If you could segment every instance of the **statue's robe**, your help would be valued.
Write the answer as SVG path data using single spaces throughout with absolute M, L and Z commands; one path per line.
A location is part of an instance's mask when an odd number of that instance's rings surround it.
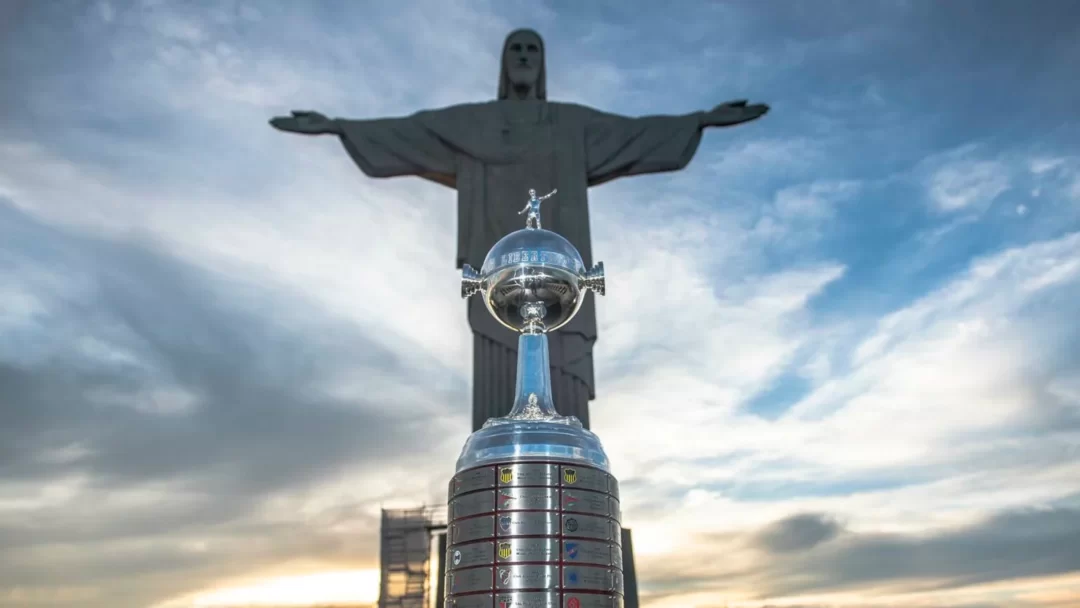
M 526 225 L 520 211 L 531 188 L 542 194 L 557 188 L 559 193 L 544 203 L 540 213 L 543 227 L 561 234 L 577 247 L 587 268 L 592 265 L 587 187 L 625 176 L 671 171 L 684 168 L 696 152 L 701 136 L 700 114 L 630 118 L 604 113 L 580 105 L 540 101 L 501 100 L 420 112 L 407 117 L 366 120 L 341 120 L 343 144 L 355 163 L 370 177 L 417 176 L 454 188 L 458 191 L 458 268 L 467 263 L 479 269 L 489 249 L 498 239 Z M 495 322 L 478 297 L 468 300 L 468 317 L 474 336 L 473 427 L 475 431 L 490 417 L 506 415 L 512 406 L 516 373 L 517 335 Z M 560 414 L 577 416 L 588 429 L 588 401 L 595 397 L 592 350 L 598 335 L 593 297 L 589 293 L 577 317 L 549 337 L 554 402 Z

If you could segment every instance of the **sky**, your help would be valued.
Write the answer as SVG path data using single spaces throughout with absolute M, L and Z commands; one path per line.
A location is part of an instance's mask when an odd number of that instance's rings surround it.
M 707 131 L 693 162 L 682 172 L 618 180 L 590 191 L 594 252 L 609 272 L 607 296 L 598 302 L 597 393 L 590 415 L 622 486 L 624 522 L 633 532 L 643 607 L 1060 607 L 1080 605 L 1080 82 L 1080 5 L 1069 1 L 692 2 L 433 0 L 390 2 L 0 2 L 0 607 L 210 608 L 371 604 L 377 593 L 379 508 L 438 504 L 470 426 L 471 341 L 455 263 L 455 193 L 415 178 L 368 179 L 333 139 L 275 132 L 266 120 L 298 109 L 356 118 L 381 117 L 494 98 L 501 40 L 515 27 L 534 27 L 546 38 L 550 97 L 630 116 L 689 113 L 737 98 L 771 104 L 769 116 L 748 125 Z

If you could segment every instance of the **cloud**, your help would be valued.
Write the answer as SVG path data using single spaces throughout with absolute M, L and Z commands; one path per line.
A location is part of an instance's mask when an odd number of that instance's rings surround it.
M 783 571 L 800 573 L 778 584 L 771 592 L 781 595 L 824 590 L 857 582 L 880 582 L 892 580 L 924 581 L 927 589 L 970 586 L 998 580 L 1073 572 L 1080 568 L 1080 512 L 1067 509 L 1036 509 L 1003 513 L 968 527 L 922 536 L 857 534 L 815 547 L 812 552 L 790 557 L 799 564 L 785 564 Z
M 1029 164 L 1030 171 L 1034 174 L 1041 175 L 1061 167 L 1066 163 L 1067 159 L 1063 158 L 1051 158 L 1040 157 L 1031 160 Z
M 1028 577 L 1038 586 L 1052 587 L 1051 576 L 1076 571 L 1080 557 L 1075 549 L 1080 523 L 1077 510 L 1062 508 L 1024 508 L 1005 512 L 965 525 L 917 533 L 873 533 L 850 530 L 826 514 L 802 513 L 781 519 L 750 533 L 705 536 L 684 546 L 685 553 L 678 558 L 650 563 L 645 575 L 659 592 L 648 595 L 649 604 L 663 606 L 685 605 L 711 596 L 738 606 L 918 606 L 1033 605 L 1064 606 L 1069 603 L 1031 601 L 1022 583 L 1015 590 L 1000 583 Z M 853 599 L 843 592 L 856 587 L 875 590 L 874 595 Z M 1062 582 L 1063 587 L 1075 590 L 1080 580 L 1073 577 Z M 752 587 L 760 591 L 748 595 L 741 590 Z
M 760 533 L 758 541 L 768 551 L 776 553 L 786 553 L 807 550 L 836 537 L 842 529 L 838 523 L 821 514 L 800 514 L 785 519 L 775 523 Z
M 0 442 L 5 481 L 0 487 L 0 536 L 8 548 L 0 586 L 48 585 L 44 568 L 70 564 L 68 583 L 91 589 L 136 572 L 147 579 L 134 589 L 150 594 L 219 576 L 214 561 L 230 560 L 233 572 L 299 553 L 371 559 L 379 500 L 400 500 L 411 493 L 424 499 L 445 484 L 437 471 L 391 489 L 369 481 L 345 492 L 324 493 L 347 478 L 363 483 L 367 476 L 419 466 L 402 447 L 417 441 L 440 445 L 449 459 L 457 446 L 443 443 L 441 426 L 463 427 L 465 414 L 437 406 L 427 411 L 422 425 L 414 417 L 425 405 L 395 391 L 425 367 L 421 360 L 406 361 L 370 341 L 317 305 L 256 283 L 218 277 L 164 255 L 150 244 L 82 236 L 48 227 L 5 205 L 1 232 L 6 243 L 23 245 L 8 251 L 6 281 L 33 284 L 35 266 L 64 270 L 55 292 L 36 290 L 36 316 L 7 328 L 0 375 Z M 343 400 L 322 388 L 346 369 L 364 378 L 395 378 L 391 383 L 374 382 Z M 448 369 L 441 374 L 457 378 L 450 390 L 427 387 L 431 405 L 465 401 L 463 380 Z M 346 523 L 366 532 L 355 547 L 336 536 Z M 35 336 L 50 338 L 28 350 L 15 346 Z M 194 537 L 178 545 L 172 537 L 186 532 Z M 387 409 L 393 403 L 420 407 Z M 96 504 L 89 512 L 75 506 Z
M 78 8 L 25 4 L 3 46 L 0 140 L 0 548 L 0 605 L 179 606 L 244 588 L 253 593 L 297 577 L 374 569 L 379 508 L 437 502 L 468 425 L 469 342 L 452 264 L 455 213 L 450 190 L 415 180 L 370 180 L 360 175 L 333 139 L 289 136 L 266 127 L 269 116 L 307 108 L 361 119 L 492 97 L 501 38 L 519 24 L 539 27 L 550 48 L 552 97 L 632 114 L 691 111 L 742 96 L 774 105 L 766 121 L 710 132 L 687 170 L 606 184 L 591 193 L 595 251 L 611 272 L 609 296 L 601 302 L 594 421 L 622 481 L 625 519 L 634 529 L 642 593 L 651 608 L 694 605 L 1053 606 L 1080 596 L 1073 555 L 1080 407 L 1072 303 L 1078 290 L 1077 155 L 1070 136 L 1072 90 L 1065 8 L 938 7 L 932 20 L 903 3 L 780 13 L 735 6 L 702 6 L 678 15 L 658 8 L 589 6 L 571 12 L 533 3 L 438 3 L 357 7 L 102 2 Z M 987 43 L 982 31 L 996 31 L 1011 44 Z M 988 82 L 1000 94 L 972 102 Z
M 851 432 L 865 438 L 871 428 L 879 428 L 881 435 L 875 436 L 873 449 L 862 454 L 861 463 L 888 462 L 890 453 L 903 461 L 933 451 L 929 445 L 958 432 L 1007 428 L 1036 413 L 1040 405 L 1049 407 L 1047 400 L 1035 396 L 1045 383 L 1038 370 L 1053 375 L 1062 355 L 1075 365 L 1068 352 L 1055 350 L 1065 344 L 1049 336 L 1053 333 L 1072 336 L 1075 332 L 1066 319 L 1039 304 L 1070 296 L 1077 289 L 1074 255 L 1080 236 L 1073 234 L 1058 239 L 1009 250 L 973 263 L 966 275 L 903 310 L 885 317 L 851 354 L 853 367 L 846 379 L 828 382 L 793 408 L 791 415 L 803 420 L 819 419 L 819 431 L 831 437 L 819 447 L 845 445 L 840 438 Z M 1030 315 L 1038 314 L 1037 324 Z
M 743 140 L 725 147 L 719 155 L 719 160 L 710 168 L 726 182 L 733 179 L 743 179 L 781 171 L 786 174 L 799 173 L 822 162 L 823 152 L 821 144 L 805 139 L 769 138 Z
M 883 319 L 848 350 L 831 357 L 847 363 L 812 388 L 771 431 L 751 419 L 732 419 L 733 412 L 791 364 L 822 359 L 813 335 L 792 330 L 804 325 L 811 297 L 840 276 L 834 267 L 806 273 L 755 277 L 742 290 L 736 282 L 719 292 L 709 288 L 711 263 L 726 260 L 697 255 L 709 245 L 687 238 L 693 233 L 669 220 L 667 229 L 646 232 L 648 241 L 665 243 L 664 253 L 623 259 L 611 266 L 629 270 L 626 287 L 628 298 L 605 307 L 601 317 L 626 318 L 605 328 L 605 345 L 615 353 L 600 370 L 616 376 L 613 395 L 600 397 L 596 408 L 604 423 L 628 430 L 637 424 L 656 424 L 673 397 L 684 406 L 662 417 L 682 439 L 676 446 L 661 439 L 636 447 L 615 461 L 669 460 L 721 455 L 744 449 L 759 451 L 767 444 L 780 457 L 797 456 L 825 466 L 862 468 L 921 461 L 930 453 L 945 447 L 953 433 L 1006 428 L 1035 413 L 1035 397 L 1046 383 L 1037 369 L 1054 376 L 1064 338 L 1049 340 L 1046 331 L 1071 336 L 1064 313 L 1054 314 L 1041 303 L 1068 297 L 1076 288 L 1076 234 L 986 257 L 937 291 Z M 652 394 L 647 387 L 656 385 L 652 375 L 679 374 L 678 393 Z M 719 449 L 707 430 L 714 424 L 731 429 L 733 435 Z M 692 307 L 696 314 L 684 320 L 670 318 L 670 311 Z M 668 285 L 661 299 L 643 292 L 656 284 Z M 630 240 L 622 239 L 625 251 L 645 251 Z M 613 420 L 599 412 L 614 406 L 620 414 Z M 699 444 L 690 439 L 696 427 L 703 430 Z M 747 238 L 733 228 L 730 241 Z M 753 324 L 742 322 L 741 311 L 745 309 Z M 1042 399 L 1042 408 L 1052 408 L 1051 401 Z
M 942 166 L 934 170 L 928 184 L 928 192 L 932 203 L 938 211 L 949 213 L 963 210 L 984 209 L 1010 187 L 1009 169 L 1002 163 L 990 160 L 961 159 L 963 160 L 948 161 Z
M 1075 341 L 1075 326 L 1049 303 L 1071 298 L 1080 283 L 1072 272 L 1078 236 L 1073 235 L 1001 252 L 975 262 L 938 291 L 880 320 L 874 329 L 831 356 L 830 373 L 818 379 L 771 424 L 744 408 L 757 392 L 782 370 L 818 358 L 831 333 L 798 332 L 783 324 L 754 339 L 713 337 L 725 327 L 708 319 L 697 325 L 662 324 L 666 342 L 681 345 L 614 381 L 612 394 L 597 399 L 596 426 L 611 430 L 604 439 L 622 482 L 626 521 L 635 528 L 635 546 L 646 587 L 662 595 L 674 587 L 685 602 L 693 587 L 686 577 L 699 572 L 700 578 L 740 589 L 764 587 L 758 559 L 737 536 L 748 527 L 764 528 L 754 542 L 779 550 L 831 544 L 847 534 L 933 535 L 967 526 L 990 513 L 1054 503 L 1075 493 L 1077 472 L 1068 447 L 1077 440 L 1075 401 L 1060 384 L 1077 365 L 1066 345 Z M 757 376 L 744 366 L 768 345 L 770 340 L 802 340 L 780 357 L 764 358 Z M 743 332 L 760 331 L 769 315 L 756 309 L 757 327 L 736 326 Z M 743 358 L 737 378 L 748 384 L 740 393 L 738 379 L 722 375 L 736 366 L 735 357 Z M 717 531 L 706 544 L 690 540 L 705 527 Z M 777 596 L 800 593 L 821 582 L 806 582 L 807 588 L 779 588 Z M 663 368 L 663 360 L 677 352 L 678 368 Z M 695 361 L 706 362 L 710 372 L 693 375 Z M 805 315 L 803 298 L 786 314 Z M 694 310 L 707 310 L 708 298 L 697 298 Z M 799 565 L 780 565 L 783 572 L 801 572 Z M 630 431 L 647 425 L 653 433 L 642 435 Z M 695 563 L 671 557 L 680 551 Z M 787 277 L 778 284 L 795 287 Z M 715 554 L 717 562 L 700 559 Z

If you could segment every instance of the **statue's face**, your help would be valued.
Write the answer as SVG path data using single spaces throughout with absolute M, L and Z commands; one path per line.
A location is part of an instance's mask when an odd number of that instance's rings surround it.
M 512 35 L 508 41 L 504 58 L 504 63 L 507 67 L 507 75 L 513 85 L 534 87 L 538 79 L 543 61 L 543 56 L 541 42 L 538 36 L 530 32 L 519 32 Z

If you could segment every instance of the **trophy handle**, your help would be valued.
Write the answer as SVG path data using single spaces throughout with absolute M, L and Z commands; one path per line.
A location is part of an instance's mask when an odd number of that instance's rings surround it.
M 480 273 L 469 264 L 464 264 L 462 269 L 461 298 L 466 299 L 482 290 L 482 279 Z
M 600 296 L 604 296 L 606 292 L 606 286 L 604 266 L 603 261 L 596 263 L 590 270 L 586 272 L 583 282 L 584 287 L 593 291 Z

